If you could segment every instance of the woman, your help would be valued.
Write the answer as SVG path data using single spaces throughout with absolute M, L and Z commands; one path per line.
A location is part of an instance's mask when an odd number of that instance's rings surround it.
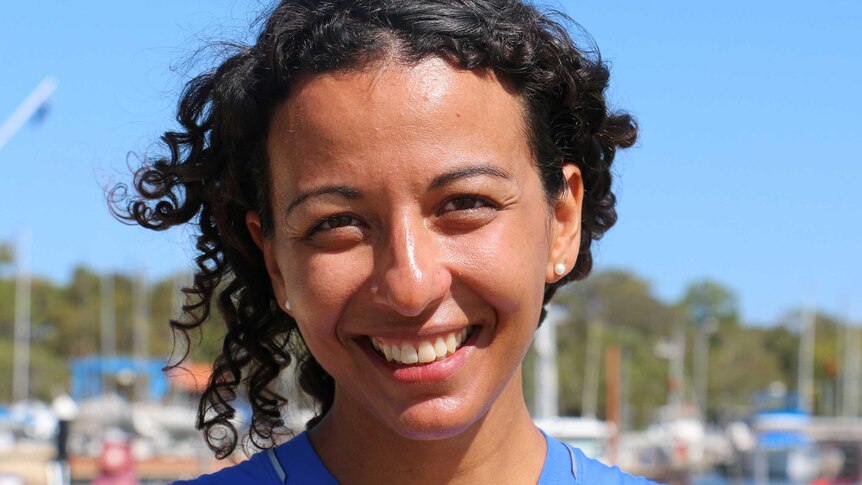
M 191 81 L 183 95 L 178 116 L 182 129 L 163 136 L 171 154 L 139 169 L 134 183 L 138 194 L 120 210 L 125 218 L 156 231 L 191 222 L 199 227 L 197 267 L 187 321 L 171 323 L 184 332 L 204 324 L 215 301 L 228 328 L 223 350 L 199 407 L 199 425 L 219 457 L 233 452 L 237 441 L 231 401 L 242 390 L 253 409 L 250 439 L 266 451 L 216 474 L 200 477 L 195 483 L 469 483 L 641 483 L 546 436 L 532 424 L 522 392 L 521 363 L 550 298 L 561 284 L 587 276 L 592 264 L 590 245 L 616 221 L 609 169 L 616 149 L 633 144 L 637 129 L 629 115 L 609 113 L 603 94 L 609 77 L 605 65 L 576 48 L 561 25 L 517 0 L 284 0 L 271 12 L 255 45 L 241 48 L 214 70 Z M 305 432 L 272 449 L 282 425 L 280 410 L 287 400 L 272 390 L 279 373 L 296 360 L 302 389 L 317 401 L 318 413 Z

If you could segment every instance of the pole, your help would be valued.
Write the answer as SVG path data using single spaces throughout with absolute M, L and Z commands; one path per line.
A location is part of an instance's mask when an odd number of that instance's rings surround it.
M 556 327 L 565 322 L 566 312 L 556 305 L 550 305 L 548 309 L 548 313 L 543 323 L 537 332 L 533 344 L 536 351 L 535 381 L 536 385 L 534 409 L 536 418 L 547 418 L 559 416 L 558 402 L 559 382 L 559 371 L 557 361 L 557 350 Z
M 675 351 L 669 363 L 671 376 L 672 388 L 670 398 L 672 408 L 676 410 L 677 415 L 681 415 L 684 399 L 684 387 L 683 383 L 684 375 L 685 349 L 686 342 L 685 333 L 685 329 L 680 325 L 676 330 L 674 338 L 674 342 Z
M 29 267 L 30 263 L 31 236 L 28 228 L 20 233 L 15 256 L 16 270 L 16 283 L 14 316 L 15 320 L 14 331 L 13 391 L 13 401 L 26 401 L 29 397 L 30 352 L 31 338 L 31 280 Z
M 632 418 L 631 399 L 631 353 L 628 347 L 622 348 L 621 361 L 620 394 L 621 406 L 621 421 L 620 432 L 625 432 L 631 429 Z
M 106 273 L 102 275 L 100 283 L 100 296 L 101 300 L 100 319 L 101 355 L 102 358 L 113 359 L 116 355 L 116 320 L 114 280 L 113 274 Z M 105 380 L 107 376 L 103 371 L 101 375 L 104 383 L 103 392 L 114 392 L 114 381 L 110 379 Z
M 135 278 L 133 286 L 133 339 L 134 357 L 138 359 L 146 359 L 148 356 L 148 307 L 147 303 L 148 295 L 145 276 L 141 271 Z
M 701 416 L 705 423 L 707 419 L 708 413 L 708 379 L 709 357 L 710 350 L 709 343 L 710 335 L 717 329 L 718 321 L 713 317 L 708 317 L 699 322 L 697 331 L 696 350 L 694 355 L 696 392 L 697 402 L 701 412 Z
M 799 359 L 798 382 L 798 390 L 800 394 L 801 404 L 803 409 L 814 414 L 813 401 L 813 376 L 816 315 L 809 306 L 802 311 L 800 318 L 800 336 Z
M 846 327 L 846 332 L 844 361 L 843 372 L 843 415 L 846 417 L 855 417 L 858 415 L 859 403 L 859 395 L 860 365 L 862 365 L 862 359 L 860 359 L 859 336 L 856 328 L 848 321 Z
M 601 323 L 598 319 L 592 319 L 588 325 L 585 372 L 584 383 L 584 390 L 582 394 L 582 416 L 592 418 L 596 417 L 598 397 L 598 382 L 600 369 L 601 347 L 603 327 Z
M 615 344 L 608 347 L 606 353 L 606 419 L 612 426 L 612 428 L 609 445 L 609 459 L 612 464 L 617 462 L 617 454 L 620 430 L 621 430 L 621 401 L 620 397 L 621 365 L 621 356 L 620 347 Z
M 682 416 L 682 410 L 685 399 L 685 328 L 680 325 L 676 330 L 674 346 L 676 350 L 671 361 L 671 370 L 673 374 L 672 378 L 675 385 L 673 391 L 671 404 L 676 411 L 678 416 Z
M 0 127 L 0 151 L 17 132 L 39 109 L 50 97 L 58 86 L 58 82 L 55 78 L 49 77 L 42 80 L 38 86 L 28 95 L 4 123 Z
M 668 360 L 667 379 L 667 407 L 676 411 L 675 405 L 678 401 L 676 397 L 679 384 L 675 379 L 675 373 L 677 357 L 682 352 L 678 340 L 679 330 L 675 330 L 674 336 L 667 340 L 657 343 L 653 351 L 655 357 Z
M 148 354 L 148 307 L 147 303 L 148 297 L 145 274 L 141 271 L 136 276 L 133 286 L 133 339 L 134 357 L 140 367 L 137 373 L 143 372 Z M 148 382 L 144 379 L 136 379 L 136 386 L 135 393 L 138 398 L 147 395 L 147 388 Z
M 701 412 L 701 418 L 705 421 L 707 416 L 706 399 L 706 389 L 708 349 L 708 337 L 706 332 L 702 325 L 697 328 L 695 344 L 696 348 L 694 353 L 695 377 L 694 375 L 696 390 L 697 404 Z

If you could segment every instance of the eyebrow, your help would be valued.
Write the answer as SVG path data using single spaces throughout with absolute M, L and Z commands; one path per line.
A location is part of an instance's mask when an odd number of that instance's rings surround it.
M 357 189 L 351 187 L 339 185 L 334 185 L 332 186 L 325 186 L 309 191 L 301 193 L 293 199 L 287 207 L 286 214 L 288 215 L 298 206 L 310 198 L 330 194 L 335 194 L 340 195 L 350 200 L 360 199 L 361 195 Z
M 441 174 L 435 177 L 429 185 L 430 189 L 438 189 L 457 180 L 465 178 L 484 175 L 491 176 L 508 180 L 512 178 L 511 174 L 497 167 L 490 165 L 477 165 L 479 166 L 466 167 Z M 309 191 L 303 192 L 296 196 L 287 206 L 286 213 L 288 215 L 297 207 L 312 197 L 316 197 L 331 194 L 335 194 L 340 195 L 349 200 L 356 200 L 361 198 L 361 194 L 359 190 L 348 186 L 340 185 L 333 185 L 331 186 L 325 186 Z
M 476 176 L 484 175 L 496 177 L 508 180 L 512 178 L 511 174 L 499 168 L 492 165 L 479 165 L 477 166 L 467 167 L 444 173 L 437 176 L 433 179 L 430 185 L 430 189 L 435 189 L 440 188 L 459 179 Z

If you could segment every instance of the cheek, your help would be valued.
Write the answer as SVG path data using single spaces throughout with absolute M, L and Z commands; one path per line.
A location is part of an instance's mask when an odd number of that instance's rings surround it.
M 340 253 L 318 253 L 300 254 L 290 259 L 297 261 L 289 266 L 293 269 L 285 276 L 286 290 L 290 297 L 293 308 L 293 313 L 309 345 L 314 345 L 311 341 L 326 340 L 334 344 L 339 319 L 344 312 L 352 297 L 359 293 L 370 272 L 371 259 L 371 251 L 363 247 L 354 250 Z
M 543 297 L 545 272 L 548 254 L 547 229 L 543 221 L 537 222 L 525 217 L 517 217 L 513 214 L 505 214 L 508 219 L 504 223 L 490 224 L 477 232 L 451 240 L 448 251 L 458 261 L 459 279 L 482 293 L 482 298 L 490 303 L 500 312 L 508 314 L 526 311 L 537 312 Z

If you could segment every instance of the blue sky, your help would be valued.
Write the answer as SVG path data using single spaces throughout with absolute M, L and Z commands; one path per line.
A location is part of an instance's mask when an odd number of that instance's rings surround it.
M 638 145 L 620 156 L 617 164 L 620 222 L 597 247 L 598 268 L 625 267 L 650 280 L 660 298 L 677 299 L 689 282 L 705 278 L 715 279 L 737 292 L 744 320 L 768 324 L 802 303 L 814 304 L 836 314 L 862 321 L 862 155 L 862 28 L 862 3 L 855 0 L 742 2 L 737 0 L 704 4 L 678 1 L 646 2 L 611 0 L 599 2 L 561 1 L 554 4 L 574 17 L 593 37 L 612 66 L 611 102 L 637 116 L 643 130 Z M 0 240 L 14 240 L 23 230 L 32 233 L 32 272 L 63 282 L 79 263 L 98 269 L 144 270 L 152 279 L 189 266 L 189 233 L 157 234 L 119 224 L 108 215 L 101 187 L 127 178 L 127 154 L 147 152 L 163 129 L 173 126 L 172 110 L 187 73 L 177 67 L 205 40 L 247 38 L 249 21 L 268 3 L 257 0 L 235 0 L 122 2 L 93 0 L 84 3 L 36 0 L 5 3 L 0 20 L 0 121 L 46 76 L 55 76 L 60 83 L 47 118 L 38 126 L 25 126 L 0 152 Z

